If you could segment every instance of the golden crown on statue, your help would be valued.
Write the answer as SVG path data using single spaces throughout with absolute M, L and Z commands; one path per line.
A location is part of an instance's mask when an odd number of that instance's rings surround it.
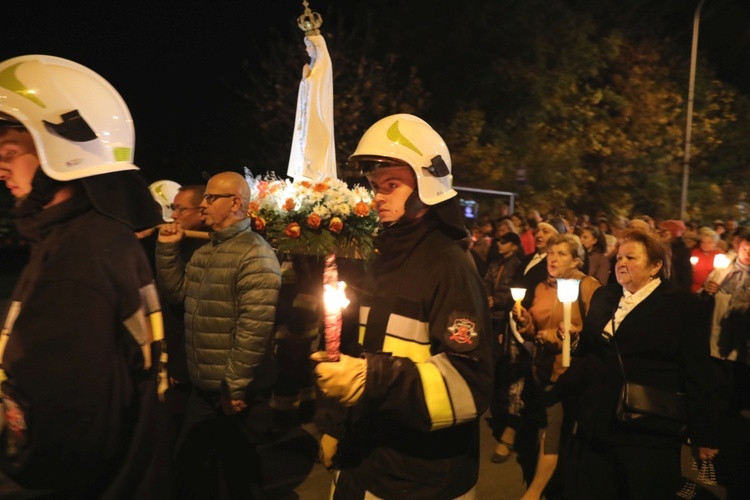
M 322 18 L 319 13 L 310 10 L 307 0 L 303 0 L 303 5 L 305 9 L 304 13 L 298 17 L 297 22 L 299 28 L 304 31 L 306 36 L 313 35 L 319 35 L 320 31 L 319 29 L 322 24 Z

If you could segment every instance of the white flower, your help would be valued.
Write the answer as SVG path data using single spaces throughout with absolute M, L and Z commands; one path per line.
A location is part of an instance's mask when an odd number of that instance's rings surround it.
M 313 207 L 313 212 L 321 217 L 321 219 L 327 219 L 331 217 L 331 212 L 326 206 L 322 204 L 318 204 Z

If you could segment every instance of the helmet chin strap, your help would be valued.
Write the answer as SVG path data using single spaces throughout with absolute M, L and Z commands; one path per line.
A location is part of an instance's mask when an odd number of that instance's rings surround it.
M 409 196 L 405 202 L 404 207 L 404 214 L 396 221 L 381 224 L 384 229 L 385 229 L 398 225 L 408 224 L 414 222 L 420 218 L 419 212 L 428 207 L 420 200 L 417 190 L 414 190 Z
M 428 207 L 420 200 L 418 191 L 414 190 L 409 196 L 405 202 L 404 207 L 404 214 L 402 217 L 402 219 L 410 221 L 416 220 L 420 211 Z

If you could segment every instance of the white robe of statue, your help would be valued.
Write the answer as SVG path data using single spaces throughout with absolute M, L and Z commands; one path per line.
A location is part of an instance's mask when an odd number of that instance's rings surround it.
M 287 175 L 295 179 L 307 179 L 313 181 L 320 181 L 327 177 L 337 179 L 333 117 L 333 89 L 332 66 L 323 35 L 307 35 L 304 40 L 311 59 L 310 64 L 303 67 L 303 75 L 299 88 L 296 115 Z

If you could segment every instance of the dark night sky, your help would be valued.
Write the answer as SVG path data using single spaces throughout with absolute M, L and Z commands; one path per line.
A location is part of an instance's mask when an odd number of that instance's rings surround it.
M 273 29 L 283 34 L 298 35 L 291 31 L 295 18 L 303 11 L 300 1 L 288 0 L 232 2 L 224 1 L 159 1 L 137 6 L 138 2 L 122 2 L 123 8 L 100 2 L 58 2 L 51 8 L 27 10 L 18 2 L 10 6 L 11 14 L 6 16 L 8 6 L 4 6 L 0 31 L 0 61 L 19 55 L 37 53 L 54 55 L 74 60 L 101 74 L 122 94 L 133 116 L 136 129 L 136 162 L 148 175 L 149 163 L 167 152 L 196 148 L 223 148 L 221 130 L 231 126 L 238 99 L 222 81 L 240 79 L 243 60 L 253 60 Z M 225 169 L 238 169 L 242 165 L 227 165 Z M 197 150 L 195 154 L 202 157 L 206 151 Z M 217 166 L 209 165 L 206 170 L 215 170 Z
M 190 1 L 158 0 L 150 3 L 120 2 L 121 6 L 106 2 L 58 2 L 49 7 L 29 9 L 25 3 L 9 1 L 3 6 L 0 33 L 0 60 L 19 55 L 34 53 L 50 54 L 75 60 L 98 72 L 117 88 L 129 106 L 136 125 L 136 161 L 149 179 L 149 169 L 163 170 L 169 166 L 153 164 L 171 151 L 188 151 L 197 158 L 215 156 L 215 150 L 231 150 L 235 156 L 222 168 L 238 170 L 242 146 L 226 132 L 236 120 L 238 99 L 221 81 L 239 79 L 243 60 L 253 60 L 273 29 L 283 36 L 299 36 L 302 57 L 301 33 L 291 27 L 302 9 L 300 0 Z M 706 0 L 701 28 L 701 48 L 719 63 L 720 75 L 750 93 L 750 66 L 747 61 L 750 33 L 747 0 Z M 310 0 L 313 9 L 325 15 L 330 5 L 346 6 L 355 0 Z M 692 15 L 688 14 L 686 32 L 690 33 Z M 690 11 L 694 2 L 684 1 L 683 7 Z M 216 171 L 217 165 L 205 165 L 208 171 Z

